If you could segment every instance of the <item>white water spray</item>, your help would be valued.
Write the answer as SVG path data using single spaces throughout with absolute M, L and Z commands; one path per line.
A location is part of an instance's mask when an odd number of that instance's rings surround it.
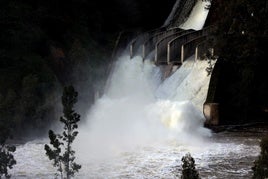
M 179 27 L 186 30 L 189 29 L 199 30 L 202 29 L 205 23 L 209 10 L 206 9 L 206 6 L 210 4 L 210 2 L 203 2 L 202 0 L 198 0 L 193 9 L 189 17 L 186 22 L 185 22 Z
M 156 141 L 164 141 L 168 139 L 173 139 L 182 143 L 187 141 L 189 143 L 199 141 L 203 137 L 211 135 L 208 129 L 203 128 L 204 118 L 202 112 L 202 106 L 206 97 L 210 78 L 205 70 L 208 65 L 206 61 L 199 61 L 195 62 L 189 59 L 170 77 L 162 82 L 160 69 L 148 61 L 143 62 L 141 57 L 136 57 L 130 61 L 129 56 L 122 56 L 116 63 L 114 71 L 110 78 L 110 83 L 104 95 L 97 101 L 95 105 L 89 112 L 87 118 L 87 124 L 82 127 L 77 144 L 79 150 L 87 151 L 96 148 L 91 152 L 97 151 L 98 153 L 102 151 L 107 154 L 107 149 L 111 149 L 111 152 L 132 149 L 139 145 L 150 144 Z M 206 3 L 198 0 L 191 13 L 188 19 L 181 27 L 184 28 L 201 29 L 205 22 L 208 12 L 205 8 Z M 84 145 L 84 141 L 87 141 L 88 145 Z
M 251 165 L 247 165 L 259 154 L 258 139 L 247 136 L 243 138 L 235 136 L 221 135 L 213 137 L 213 143 L 204 143 L 203 139 L 210 135 L 209 131 L 203 127 L 202 105 L 206 96 L 209 79 L 205 70 L 208 62 L 187 59 L 179 70 L 162 82 L 160 69 L 146 60 L 144 64 L 139 56 L 131 60 L 125 55 L 118 60 L 110 80 L 110 84 L 105 94 L 96 103 L 88 113 L 86 124 L 80 124 L 78 137 L 74 144 L 78 163 L 83 166 L 76 178 L 174 178 L 178 173 L 177 168 L 181 163 L 180 159 L 189 150 L 195 159 L 202 178 L 249 178 L 251 174 Z M 24 145 L 19 145 L 15 153 L 17 164 L 11 171 L 12 177 L 21 179 L 30 178 L 54 178 L 55 169 L 45 155 L 44 144 L 49 141 L 31 141 Z M 197 26 L 194 21 L 191 27 Z
M 87 124 L 80 128 L 80 132 L 76 144 L 78 153 L 84 160 L 90 160 L 84 156 L 93 157 L 100 156 L 106 158 L 111 155 L 126 151 L 134 150 L 139 146 L 145 147 L 170 140 L 183 144 L 191 145 L 193 144 L 202 143 L 202 139 L 210 135 L 210 130 L 203 128 L 204 119 L 201 109 L 196 107 L 202 105 L 206 96 L 206 92 L 199 92 L 207 89 L 209 79 L 205 70 L 207 63 L 206 61 L 195 62 L 191 59 L 187 60 L 181 68 L 162 83 L 161 78 L 161 69 L 149 61 L 143 62 L 141 57 L 136 57 L 132 59 L 128 56 L 123 56 L 117 61 L 113 74 L 111 75 L 110 84 L 106 92 L 96 103 L 87 115 Z M 203 101 L 197 100 L 193 103 L 195 98 L 202 99 Z

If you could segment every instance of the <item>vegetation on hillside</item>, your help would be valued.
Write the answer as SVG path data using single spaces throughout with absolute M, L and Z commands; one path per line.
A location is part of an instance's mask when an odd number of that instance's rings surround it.
M 159 6 L 160 2 L 155 2 L 151 0 L 142 1 L 138 0 L 123 1 L 113 0 L 109 1 L 75 0 L 56 0 L 52 1 L 34 0 L 27 0 L 23 1 L 15 0 L 0 0 L 0 7 L 0 120 L 3 124 L 8 123 L 12 123 L 11 128 L 16 136 L 24 136 L 35 130 L 39 133 L 45 132 L 51 121 L 56 118 L 57 112 L 57 107 L 60 103 L 59 94 L 64 85 L 69 84 L 73 84 L 80 93 L 79 105 L 80 113 L 84 113 L 89 108 L 93 101 L 95 91 L 101 91 L 106 80 L 112 61 L 111 57 L 116 40 L 119 33 L 123 32 L 122 39 L 131 34 L 129 29 L 147 28 L 147 29 L 159 26 L 167 15 L 173 4 L 174 0 L 167 3 L 167 6 Z M 161 8 L 164 14 L 158 14 L 158 18 L 153 18 L 151 12 L 155 12 Z M 152 18 L 150 23 L 145 22 Z M 152 10 L 149 14 L 148 9 Z
M 266 47 L 268 30 L 267 27 L 267 21 L 268 3 L 264 0 L 257 1 L 243 0 L 236 0 L 229 2 L 230 1 L 213 0 L 210 9 L 210 13 L 206 23 L 209 25 L 214 24 L 216 27 L 216 31 L 212 37 L 215 49 L 215 53 L 220 57 L 216 66 L 217 71 L 212 77 L 210 89 L 216 89 L 215 97 L 208 96 L 208 101 L 219 102 L 221 106 L 220 113 L 222 123 L 229 124 L 252 122 L 265 119 L 267 115 L 266 111 L 268 107 L 268 81 L 265 79 L 267 75 L 267 64 L 268 66 Z M 210 92 L 210 94 L 214 94 L 214 92 Z M 217 80 L 217 83 L 212 82 Z
M 267 136 L 262 139 L 260 144 L 261 150 L 260 154 L 258 158 L 254 163 L 253 170 L 253 179 L 263 179 L 268 177 L 268 138 Z
M 12 124 L 8 127 L 14 131 L 16 136 L 21 136 L 27 134 L 22 131 L 33 131 L 34 129 L 46 131 L 48 125 L 55 117 L 57 109 L 55 104 L 59 104 L 60 100 L 57 96 L 65 84 L 73 84 L 80 93 L 79 105 L 80 113 L 84 113 L 89 107 L 93 100 L 95 91 L 102 91 L 111 63 L 111 57 L 118 34 L 123 34 L 121 40 L 131 37 L 132 33 L 142 28 L 149 29 L 160 27 L 169 13 L 175 0 L 165 2 L 165 9 L 162 2 L 134 0 L 126 1 L 111 0 L 106 2 L 85 0 L 57 0 L 53 1 L 33 0 L 1 0 L 0 5 L 0 113 L 0 121 L 4 124 Z M 215 68 L 218 72 L 211 77 L 218 80 L 212 88 L 217 90 L 209 100 L 221 103 L 221 115 L 226 123 L 243 123 L 252 120 L 252 116 L 267 117 L 268 105 L 268 81 L 264 80 L 267 75 L 267 55 L 265 47 L 267 40 L 267 1 L 263 0 L 255 2 L 248 0 L 235 0 L 231 2 L 218 0 L 212 0 L 207 24 L 216 24 L 217 30 L 213 37 L 216 55 L 220 56 L 219 62 Z
M 9 172 L 8 170 L 14 168 L 12 167 L 16 164 L 16 160 L 14 158 L 13 154 L 16 150 L 16 147 L 12 145 L 6 143 L 7 139 L 12 137 L 11 132 L 11 123 L 8 122 L 10 121 L 1 121 L 0 119 L 0 179 L 3 177 L 8 178 L 10 177 Z
M 97 71 L 105 61 L 104 58 L 108 56 L 109 52 L 103 54 L 102 58 L 97 57 L 98 53 L 102 53 L 106 47 L 109 48 L 109 43 L 102 49 L 95 52 L 99 45 L 96 39 L 92 39 L 88 30 L 87 22 L 83 14 L 87 9 L 81 8 L 83 1 L 77 3 L 54 1 L 27 1 L 23 2 L 14 0 L 4 0 L 0 2 L 0 25 L 4 28 L 0 28 L 0 113 L 0 120 L 12 122 L 14 124 L 11 128 L 19 135 L 26 133 L 21 131 L 31 131 L 34 129 L 46 131 L 45 129 L 54 117 L 57 105 L 60 101 L 57 97 L 59 92 L 64 84 L 73 81 L 79 66 L 86 66 L 88 72 L 81 74 L 85 76 L 82 81 L 93 82 L 86 76 L 90 76 L 96 77 Z M 86 98 L 89 102 L 90 99 Z

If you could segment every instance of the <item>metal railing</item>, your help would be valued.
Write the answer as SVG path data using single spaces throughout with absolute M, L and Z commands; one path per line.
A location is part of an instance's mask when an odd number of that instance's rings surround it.
M 197 59 L 196 54 L 197 56 L 196 51 L 197 45 L 206 40 L 207 36 L 205 35 L 206 36 L 201 36 L 194 39 L 190 41 L 189 41 L 181 46 L 181 63 L 182 63 L 188 58 L 194 54 L 195 54 L 195 60 Z
M 202 45 L 202 41 L 206 40 L 206 36 L 214 30 L 214 26 L 210 26 L 198 31 L 192 30 L 183 30 L 179 28 L 166 29 L 165 27 L 152 30 L 141 34 L 130 43 L 130 55 L 131 59 L 134 55 L 140 55 L 144 60 L 155 48 L 154 55 L 154 59 L 156 64 L 165 64 L 178 63 L 182 63 L 185 59 L 194 54 L 196 55 L 195 60 L 199 57 L 199 53 L 204 50 L 201 50 Z
M 143 32 L 145 33 L 140 34 L 134 39 L 130 42 L 129 51 L 130 49 L 130 58 L 132 58 L 136 55 L 142 55 L 140 49 L 140 44 L 143 44 L 148 39 L 155 34 L 166 31 L 166 28 L 164 27 L 160 28 L 157 28 L 149 31 Z
M 155 63 L 159 64 L 160 63 L 164 63 L 162 62 L 166 63 L 167 61 L 167 46 L 168 42 L 178 36 L 182 36 L 188 33 L 192 32 L 192 30 L 188 30 L 184 31 L 180 31 L 167 36 L 166 36 L 158 41 L 155 45 Z
M 185 60 L 184 59 L 189 57 L 195 53 L 195 51 L 194 51 L 197 44 L 204 40 L 205 40 L 206 36 L 210 33 L 211 30 L 209 26 L 208 28 L 205 28 L 202 30 L 191 32 L 176 37 L 168 42 L 167 49 L 167 64 L 174 63 L 181 63 Z
M 184 30 L 180 29 L 182 28 L 175 27 L 177 28 L 171 28 L 165 31 L 160 32 L 153 35 L 145 41 L 142 45 L 142 56 L 144 60 L 149 54 L 149 53 L 153 51 L 155 47 L 155 45 L 159 40 L 165 38 L 163 37 L 169 36 L 173 34 Z

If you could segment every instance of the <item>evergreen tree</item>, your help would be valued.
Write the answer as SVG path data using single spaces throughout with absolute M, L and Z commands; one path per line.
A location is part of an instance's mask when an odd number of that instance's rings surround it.
M 15 146 L 9 145 L 6 144 L 6 140 L 11 137 L 11 130 L 12 122 L 10 122 L 8 115 L 3 115 L 4 112 L 3 111 L 7 109 L 9 100 L 7 100 L 7 99 L 9 95 L 7 95 L 6 99 L 0 99 L 0 117 L 1 115 L 0 122 L 0 179 L 1 179 L 2 176 L 6 176 L 4 177 L 8 178 L 11 176 L 8 173 L 8 169 L 12 169 L 16 162 L 12 153 L 15 152 L 16 148 Z
M 183 161 L 182 168 L 182 174 L 181 179 L 200 179 L 199 174 L 195 167 L 195 161 L 190 154 L 191 153 L 187 153 L 186 155 L 182 157 L 182 163 Z
M 80 121 L 80 115 L 76 113 L 73 109 L 74 105 L 77 101 L 78 94 L 71 85 L 64 88 L 62 99 L 63 111 L 63 117 L 60 117 L 60 122 L 64 123 L 64 131 L 60 134 L 55 134 L 51 129 L 49 132 L 50 143 L 52 147 L 46 144 L 45 146 L 46 154 L 49 158 L 49 159 L 54 161 L 54 167 L 57 167 L 62 179 L 65 175 L 67 179 L 74 176 L 75 173 L 78 172 L 81 166 L 74 162 L 75 158 L 75 152 L 72 148 L 72 144 L 78 133 L 77 129 L 78 127 L 77 123 Z M 61 150 L 64 149 L 64 151 Z
M 10 176 L 8 173 L 8 169 L 12 169 L 14 164 L 16 164 L 16 159 L 15 161 L 14 157 L 12 153 L 15 152 L 16 148 L 15 146 L 12 146 L 4 144 L 0 144 L 0 179 L 3 175 L 4 176 L 7 178 L 11 177 Z
M 15 146 L 9 145 L 6 144 L 6 140 L 9 136 L 10 138 L 10 132 L 9 128 L 5 125 L 0 121 L 0 179 L 3 175 L 4 176 L 7 178 L 11 177 L 10 176 L 8 173 L 8 169 L 12 169 L 16 162 L 12 153 L 15 152 L 16 148 Z
M 254 163 L 254 167 L 252 168 L 254 173 L 253 175 L 253 179 L 261 179 L 268 178 L 268 137 L 264 137 L 266 138 L 263 138 L 260 144 L 261 150 L 261 152 L 258 158 Z

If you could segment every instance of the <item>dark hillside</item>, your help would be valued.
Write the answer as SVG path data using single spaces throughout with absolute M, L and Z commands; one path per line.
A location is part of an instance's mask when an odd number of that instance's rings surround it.
M 211 11 L 207 20 L 207 25 L 214 24 L 218 27 L 213 37 L 216 54 L 220 56 L 218 63 L 218 71 L 213 74 L 212 81 L 218 80 L 216 85 L 214 82 L 210 88 L 208 101 L 212 99 L 210 95 L 214 94 L 213 89 L 217 89 L 216 90 L 213 102 L 218 102 L 220 105 L 220 119 L 223 124 L 237 124 L 262 121 L 263 122 L 268 122 L 268 79 L 267 81 L 268 72 L 267 68 L 268 62 L 267 44 L 268 36 L 268 23 L 267 19 L 268 7 L 268 2 L 264 0 L 256 1 L 244 0 L 226 1 L 216 0 L 212 2 Z
M 45 131 L 50 122 L 56 119 L 55 115 L 59 113 L 57 107 L 63 86 L 72 83 L 79 92 L 79 106 L 81 106 L 79 113 L 83 114 L 90 106 L 93 100 L 95 91 L 101 90 L 104 85 L 109 65 L 112 61 L 111 57 L 116 39 L 120 32 L 132 32 L 138 30 L 146 30 L 161 26 L 170 11 L 175 0 L 171 0 L 163 2 L 148 0 L 130 0 L 126 1 L 120 0 L 100 1 L 92 0 L 26 0 L 22 1 L 18 0 L 0 0 L 0 130 L 9 126 L 18 134 L 26 134 L 25 131 L 31 131 L 35 129 L 38 131 Z

